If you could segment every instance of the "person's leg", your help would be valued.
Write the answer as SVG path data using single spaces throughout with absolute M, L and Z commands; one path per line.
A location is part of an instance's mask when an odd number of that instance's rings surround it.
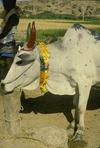
M 16 0 L 2 0 L 4 8 L 7 12 L 8 12 L 16 6 Z

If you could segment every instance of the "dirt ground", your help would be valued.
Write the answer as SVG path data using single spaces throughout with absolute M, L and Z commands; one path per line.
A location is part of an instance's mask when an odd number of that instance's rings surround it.
M 68 125 L 72 118 L 70 112 L 70 110 L 71 108 L 73 113 L 72 98 L 73 97 L 65 96 L 56 96 L 51 94 L 47 94 L 43 96 L 35 99 L 30 98 L 26 100 L 24 100 L 24 97 L 22 97 L 21 102 L 24 108 L 24 110 L 21 114 L 20 112 L 21 120 L 21 126 L 24 131 L 30 130 L 35 127 L 36 128 L 44 127 L 49 126 L 57 126 L 55 127 L 66 129 Z M 100 148 L 100 89 L 94 89 L 96 88 L 92 89 L 88 103 L 87 109 L 85 117 L 85 123 L 86 127 L 84 135 L 84 140 L 86 143 L 85 147 L 84 145 L 83 147 L 82 144 L 78 143 L 77 145 L 71 144 L 70 144 L 69 148 Z M 4 129 L 4 115 L 3 102 L 3 98 L 4 97 L 0 96 L 0 113 L 1 111 L 0 120 L 0 148 L 47 148 L 47 146 L 40 142 L 35 140 L 30 139 L 26 139 L 22 138 L 23 139 L 14 138 L 10 138 L 6 136 L 6 133 Z

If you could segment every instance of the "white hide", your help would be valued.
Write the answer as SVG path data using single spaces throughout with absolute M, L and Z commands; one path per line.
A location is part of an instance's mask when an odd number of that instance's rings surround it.
M 83 28 L 77 29 L 73 28 L 75 27 L 70 27 L 63 38 L 61 38 L 63 39 L 47 45 L 49 52 L 50 56 L 49 63 L 49 76 L 47 86 L 48 91 L 49 91 L 54 94 L 65 95 L 74 95 L 75 93 L 75 89 L 78 83 L 78 81 L 82 79 L 82 76 L 85 80 L 90 79 L 91 79 L 92 83 L 91 85 L 93 85 L 100 81 L 100 66 L 99 68 L 100 62 L 100 41 L 97 41 L 91 33 L 87 30 Z M 39 52 L 39 48 L 37 46 L 32 52 L 28 52 L 30 55 L 36 58 L 36 60 L 30 64 L 28 64 L 24 66 L 20 66 L 16 65 L 16 61 L 18 61 L 19 60 L 17 56 L 22 54 L 25 51 L 20 51 L 16 56 L 11 68 L 6 77 L 2 82 L 5 84 L 5 89 L 7 92 L 11 91 L 15 88 L 22 88 L 25 86 L 27 86 L 32 83 L 34 84 L 34 89 L 35 89 L 40 86 L 39 85 L 39 81 L 36 83 L 33 82 L 37 79 L 39 80 L 40 70 Z

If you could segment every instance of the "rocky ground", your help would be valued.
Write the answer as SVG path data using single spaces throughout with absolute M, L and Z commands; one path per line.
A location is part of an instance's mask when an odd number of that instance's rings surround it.
M 21 119 L 21 125 L 23 133 L 27 133 L 20 136 L 22 137 L 13 137 L 8 136 L 5 130 L 4 125 L 4 115 L 3 102 L 3 98 L 4 97 L 0 96 L 0 113 L 1 111 L 0 120 L 0 148 L 52 148 L 56 148 L 56 146 L 60 148 L 63 147 L 67 148 L 67 144 L 66 143 L 68 139 L 67 138 L 67 133 L 66 129 L 71 119 L 70 109 L 72 108 L 72 101 L 72 97 L 64 96 L 55 96 L 51 94 L 45 94 L 47 95 L 34 99 L 30 98 L 26 100 L 22 99 L 21 101 L 24 108 L 23 112 L 20 113 Z M 79 143 L 69 143 L 69 148 L 100 148 L 100 91 L 98 88 L 97 90 L 93 89 L 90 96 L 86 113 L 85 119 L 85 123 L 86 127 L 84 135 L 84 141 L 83 141 Z M 73 109 L 72 109 L 72 113 L 73 113 Z

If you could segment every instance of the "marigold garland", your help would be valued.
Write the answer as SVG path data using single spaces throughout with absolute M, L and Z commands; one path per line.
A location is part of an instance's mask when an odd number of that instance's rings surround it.
M 39 44 L 40 52 L 40 89 L 42 93 L 45 93 L 46 91 L 46 86 L 48 78 L 48 74 L 49 62 L 49 56 L 48 49 L 45 43 L 44 42 L 40 42 Z

